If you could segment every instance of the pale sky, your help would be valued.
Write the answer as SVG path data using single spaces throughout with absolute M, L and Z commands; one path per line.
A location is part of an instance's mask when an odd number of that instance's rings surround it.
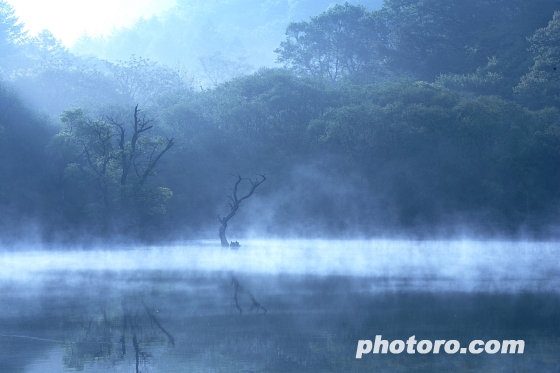
M 42 0 L 4 0 L 14 8 L 17 17 L 26 25 L 26 29 L 33 35 L 44 29 L 50 30 L 56 38 L 61 39 L 66 46 L 71 46 L 84 32 L 93 35 L 107 34 L 114 28 L 128 26 L 141 17 L 148 17 L 159 14 L 175 5 L 177 0 Z

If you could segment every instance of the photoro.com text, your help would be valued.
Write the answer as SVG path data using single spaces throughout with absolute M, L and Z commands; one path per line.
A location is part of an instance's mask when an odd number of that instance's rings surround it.
M 453 354 L 457 353 L 464 354 L 478 354 L 482 353 L 493 354 L 499 353 L 506 354 L 523 354 L 525 345 L 524 340 L 491 340 L 487 341 L 479 340 L 472 340 L 467 347 L 461 347 L 459 340 L 423 340 L 417 341 L 414 335 L 407 339 L 406 342 L 402 340 L 394 340 L 390 342 L 387 340 L 383 340 L 381 335 L 376 335 L 375 340 L 359 340 L 357 345 L 356 358 L 361 359 L 363 355 L 371 353 L 376 354 L 385 354 L 389 353 L 394 354 L 398 354 L 405 352 L 408 354 L 428 354 L 430 353 L 437 354 L 441 352 L 448 354 Z

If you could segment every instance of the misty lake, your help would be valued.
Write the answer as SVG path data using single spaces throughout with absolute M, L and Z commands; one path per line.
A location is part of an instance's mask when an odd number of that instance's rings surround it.
M 556 243 L 539 242 L 429 241 L 372 240 L 368 241 L 244 241 L 238 251 L 219 248 L 217 241 L 194 241 L 170 246 L 67 249 L 38 247 L 4 248 L 0 255 L 0 372 L 243 372 L 559 372 L 560 366 L 560 249 Z M 525 340 L 524 354 L 368 354 L 355 359 L 358 340 L 374 340 L 377 334 L 390 341 L 415 336 L 417 340 L 457 339 L 465 346 L 472 340 Z

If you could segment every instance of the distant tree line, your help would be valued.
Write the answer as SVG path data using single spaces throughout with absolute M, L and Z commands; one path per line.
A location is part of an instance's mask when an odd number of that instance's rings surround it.
M 215 235 L 216 217 L 224 208 L 225 195 L 237 176 L 266 173 L 268 181 L 251 201 L 255 208 L 238 213 L 239 225 L 272 235 L 337 236 L 410 234 L 426 236 L 470 232 L 497 235 L 551 235 L 560 217 L 560 5 L 559 1 L 481 0 L 451 2 L 442 0 L 386 0 L 381 10 L 372 11 L 346 3 L 332 7 L 309 20 L 288 24 L 285 39 L 275 51 L 283 68 L 263 68 L 253 74 L 229 80 L 210 89 L 200 89 L 180 66 L 170 68 L 137 56 L 115 63 L 72 55 L 48 32 L 29 38 L 7 3 L 0 1 L 0 65 L 3 81 L 0 86 L 0 222 L 3 238 L 33 230 L 38 237 L 57 240 L 88 235 L 102 237 L 118 235 L 149 240 L 191 237 L 207 229 Z

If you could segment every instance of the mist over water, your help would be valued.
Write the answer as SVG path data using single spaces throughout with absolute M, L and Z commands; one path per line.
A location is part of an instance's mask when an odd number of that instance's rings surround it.
M 327 372 L 560 372 L 560 171 L 560 104 L 558 92 L 559 1 L 490 0 L 455 1 L 427 0 L 298 1 L 180 0 L 165 3 L 174 7 L 100 37 L 83 35 L 70 51 L 51 29 L 32 34 L 9 1 L 0 1 L 0 373 L 68 372 Z M 524 354 L 373 354 L 355 360 L 357 340 L 373 340 L 377 334 L 388 340 L 457 340 L 464 346 L 473 340 L 524 340 Z M 40 14 L 56 24 L 79 19 L 76 9 L 62 7 L 70 14 Z
M 509 292 L 522 291 L 558 291 L 560 283 L 560 249 L 556 243 L 529 242 L 445 241 L 353 240 L 255 240 L 245 241 L 241 250 L 236 251 L 219 248 L 213 240 L 166 246 L 134 247 L 120 248 L 116 246 L 85 250 L 48 250 L 32 249 L 20 252 L 4 252 L 0 257 L 2 271 L 0 279 L 7 280 L 39 281 L 50 273 L 66 272 L 71 279 L 73 273 L 85 271 L 135 272 L 152 271 L 200 272 L 204 273 L 233 271 L 240 274 L 257 275 L 290 275 L 368 277 L 384 279 L 384 285 L 373 283 L 370 290 L 385 290 L 383 286 L 405 286 L 407 290 L 436 291 L 444 290 L 457 291 Z
M 75 250 L 32 247 L 15 252 L 4 251 L 0 257 L 0 347 L 10 352 L 0 357 L 0 372 L 59 372 L 76 369 L 91 372 L 111 371 L 114 367 L 144 372 L 206 371 L 209 367 L 218 372 L 244 372 L 248 366 L 257 371 L 347 371 L 370 371 L 372 364 L 390 371 L 394 364 L 408 367 L 414 363 L 409 356 L 378 356 L 363 364 L 352 360 L 357 340 L 382 334 L 388 338 L 405 339 L 414 334 L 427 338 L 461 339 L 462 343 L 472 339 L 525 338 L 529 347 L 519 363 L 526 367 L 542 364 L 542 356 L 534 353 L 545 350 L 544 356 L 554 356 L 560 347 L 553 339 L 560 328 L 559 305 L 560 265 L 557 245 L 548 242 L 359 240 L 244 240 L 239 251 L 217 247 L 217 240 L 193 241 L 163 246 L 112 246 Z M 428 357 L 426 368 L 454 369 L 472 363 L 485 371 L 497 361 L 451 356 Z M 553 365 L 545 364 L 542 372 L 554 371 Z M 506 369 L 510 356 L 500 359 Z

